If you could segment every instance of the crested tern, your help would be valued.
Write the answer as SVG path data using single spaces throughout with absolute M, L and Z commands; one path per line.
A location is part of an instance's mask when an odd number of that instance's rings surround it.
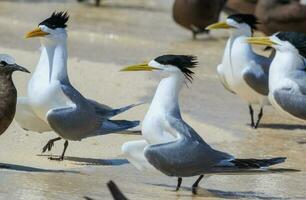
M 248 104 L 249 110 L 251 117 L 251 127 L 257 128 L 263 115 L 263 106 L 270 104 L 267 97 L 268 93 L 268 80 L 269 66 L 272 59 L 256 54 L 252 49 L 251 45 L 245 42 L 245 38 L 252 36 L 258 22 L 256 17 L 254 15 L 246 14 L 235 14 L 229 16 L 226 21 L 213 24 L 207 27 L 208 30 L 217 29 L 229 29 L 231 35 L 227 42 L 224 52 L 221 64 L 217 65 L 217 70 L 220 81 L 227 90 L 237 95 Z M 254 111 L 252 106 L 259 104 L 260 110 L 256 124 L 254 121 Z
M 192 188 L 193 193 L 196 193 L 198 185 L 204 174 L 224 173 L 226 174 L 255 171 L 261 172 L 269 169 L 266 167 L 284 162 L 286 158 L 280 157 L 269 159 L 238 159 L 227 153 L 215 150 L 200 137 L 195 130 L 184 121 L 181 116 L 178 98 L 181 89 L 186 81 L 192 81 L 194 72 L 192 70 L 197 64 L 195 56 L 175 55 L 164 55 L 154 59 L 148 63 L 126 67 L 121 71 L 157 71 L 168 76 L 162 79 L 157 89 L 149 109 L 143 121 L 142 134 L 145 140 L 128 142 L 123 145 L 122 149 L 129 161 L 138 168 L 147 162 L 166 175 L 178 177 L 177 190 L 179 190 L 183 177 L 199 176 Z
M 15 62 L 14 58 L 9 55 L 5 54 L 0 54 L 0 100 L 1 98 L 0 105 L 0 136 L 4 133 L 11 123 L 15 115 L 17 98 L 17 91 L 13 82 L 12 77 L 13 72 L 18 71 L 27 72 L 25 73 L 30 73 L 27 69 L 15 63 Z
M 247 42 L 251 44 L 264 45 L 270 46 L 276 50 L 276 53 L 270 67 L 269 84 L 269 98 L 271 103 L 274 108 L 284 115 L 305 122 L 306 118 L 306 65 L 305 61 L 306 55 L 306 36 L 304 33 L 292 32 L 280 32 L 268 37 L 256 37 L 247 39 Z
M 132 105 L 117 109 L 113 109 L 107 106 L 86 98 L 72 86 L 69 80 L 67 70 L 67 59 L 68 55 L 67 48 L 67 39 L 66 24 L 69 18 L 66 12 L 54 12 L 51 16 L 39 24 L 37 29 L 27 33 L 26 38 L 40 37 L 42 47 L 40 60 L 31 79 L 28 84 L 28 96 L 19 98 L 18 101 L 16 120 L 23 129 L 40 132 L 54 131 L 60 136 L 49 141 L 43 148 L 43 152 L 51 149 L 55 141 L 62 139 L 65 140 L 63 152 L 59 158 L 50 157 L 50 159 L 63 160 L 68 144 L 68 140 L 79 141 L 85 138 L 117 132 L 123 131 L 139 125 L 139 121 L 115 120 L 110 120 L 110 118 L 123 112 L 135 106 L 136 105 Z

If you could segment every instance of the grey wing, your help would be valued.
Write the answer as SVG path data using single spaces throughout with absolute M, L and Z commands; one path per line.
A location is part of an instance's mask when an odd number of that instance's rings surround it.
M 123 107 L 116 109 L 114 109 L 106 105 L 102 104 L 90 99 L 87 99 L 87 100 L 95 109 L 97 113 L 98 114 L 105 117 L 106 118 L 110 118 L 126 111 L 132 108 L 142 104 L 143 103 L 137 104 L 133 104 Z
M 144 153 L 149 163 L 162 172 L 170 176 L 193 176 L 210 171 L 221 162 L 232 160 L 232 157 L 224 153 L 216 151 L 208 146 L 202 144 L 195 141 L 191 141 L 184 137 L 174 141 L 167 143 L 152 145 L 148 146 L 145 150 Z
M 283 88 L 273 91 L 273 96 L 278 105 L 284 110 L 297 118 L 306 120 L 306 98 L 305 94 L 301 93 L 298 93 L 294 92 L 292 88 Z
M 254 63 L 256 62 L 251 62 L 250 65 L 245 68 L 242 73 L 243 78 L 247 84 L 259 94 L 267 96 L 269 93 L 269 72 L 263 70 L 261 65 Z
M 234 94 L 237 94 L 231 89 L 230 88 L 230 87 L 227 82 L 223 71 L 222 69 L 222 65 L 220 65 L 222 64 L 218 65 L 217 69 L 218 77 L 220 81 L 224 88 L 228 90 L 230 92 Z
M 177 140 L 167 143 L 152 145 L 148 146 L 145 150 L 145 155 L 148 161 L 156 168 L 166 174 L 170 176 L 192 176 L 200 174 L 208 171 L 215 166 L 224 161 L 234 159 L 231 155 L 215 150 L 205 143 L 199 135 L 188 125 L 181 119 L 177 119 L 173 118 L 169 122 L 173 129 L 177 131 L 180 135 Z
M 228 154 L 214 149 L 204 141 L 200 135 L 190 126 L 182 119 L 169 115 L 168 114 L 167 119 L 171 127 L 177 131 L 180 135 L 186 138 L 190 141 L 195 141 L 195 142 L 200 144 L 201 146 L 201 148 L 208 150 L 210 149 L 213 153 L 213 157 L 209 157 L 218 162 L 221 160 L 226 159 L 233 158 L 232 156 Z
M 72 140 L 80 140 L 87 137 L 92 136 L 95 132 L 100 127 L 102 123 L 102 119 L 101 119 L 96 116 L 94 108 L 92 107 L 82 95 L 73 88 L 66 85 L 62 85 L 62 89 L 64 93 L 74 104 L 74 105 L 64 107 L 60 108 L 51 109 L 47 114 L 47 119 L 49 123 L 53 130 L 57 132 L 62 138 Z
M 291 80 L 296 83 L 299 90 L 302 94 L 306 95 L 306 72 L 303 70 L 295 70 L 297 71 L 292 72 L 289 74 L 288 75 Z

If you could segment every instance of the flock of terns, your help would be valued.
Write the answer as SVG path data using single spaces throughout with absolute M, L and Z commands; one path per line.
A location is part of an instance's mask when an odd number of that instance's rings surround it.
M 26 34 L 26 38 L 41 37 L 41 55 L 37 66 L 28 84 L 27 97 L 17 97 L 17 92 L 12 81 L 12 72 L 17 71 L 30 72 L 26 69 L 16 64 L 14 58 L 4 54 L 0 54 L 0 93 L 1 97 L 0 108 L 0 129 L 2 134 L 10 124 L 16 112 L 15 120 L 23 129 L 36 132 L 54 131 L 59 136 L 51 140 L 43 147 L 43 152 L 51 150 L 56 140 L 65 140 L 63 154 L 58 157 L 49 157 L 53 160 L 63 160 L 69 141 L 79 141 L 85 138 L 118 132 L 130 129 L 139 125 L 140 121 L 112 120 L 111 118 L 136 106 L 135 104 L 116 109 L 87 98 L 71 85 L 67 71 L 67 39 L 66 24 L 69 18 L 67 12 L 54 12 L 51 16 L 39 24 L 38 28 Z M 198 66 L 197 57 L 189 55 L 162 55 L 149 62 L 126 67 L 120 71 L 146 71 L 167 75 L 159 83 L 149 109 L 142 123 L 142 132 L 143 140 L 130 141 L 123 144 L 122 151 L 129 161 L 138 169 L 144 171 L 157 170 L 168 176 L 173 176 L 178 178 L 176 190 L 179 190 L 184 177 L 199 176 L 192 186 L 192 192 L 196 194 L 199 183 L 205 174 L 229 174 L 273 172 L 269 166 L 284 162 L 286 158 L 282 157 L 263 159 L 239 159 L 225 152 L 218 151 L 205 142 L 192 127 L 187 124 L 182 118 L 178 100 L 180 91 L 187 81 L 192 82 L 194 73 L 192 69 Z M 206 30 L 219 29 L 229 29 L 230 35 L 225 48 L 221 64 L 216 67 L 221 82 L 226 89 L 243 99 L 248 105 L 251 116 L 251 126 L 257 129 L 263 114 L 263 106 L 270 104 L 281 113 L 302 121 L 306 120 L 306 34 L 294 32 L 278 32 L 269 37 L 253 37 L 253 32 L 258 22 L 255 16 L 248 14 L 235 14 L 228 17 L 225 22 L 220 22 L 208 26 Z M 251 45 L 262 45 L 274 48 L 274 52 L 269 58 L 256 54 L 252 49 Z M 255 122 L 253 106 L 258 105 L 260 109 L 257 120 Z

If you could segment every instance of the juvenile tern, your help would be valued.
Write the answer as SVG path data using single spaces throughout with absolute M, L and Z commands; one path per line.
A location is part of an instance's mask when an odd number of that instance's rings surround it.
M 63 154 L 58 158 L 49 157 L 50 159 L 63 160 L 68 143 L 68 140 L 79 141 L 88 137 L 102 135 L 126 130 L 139 125 L 139 121 L 113 120 L 108 119 L 119 114 L 135 106 L 136 105 L 132 105 L 117 109 L 113 109 L 107 106 L 86 98 L 72 86 L 69 80 L 67 70 L 67 59 L 68 55 L 67 48 L 67 40 L 66 23 L 69 17 L 66 12 L 54 12 L 51 16 L 39 24 L 38 28 L 28 33 L 25 38 L 40 37 L 42 47 L 40 60 L 28 85 L 28 96 L 19 98 L 18 101 L 18 113 L 16 120 L 23 129 L 41 132 L 53 130 L 60 136 L 49 141 L 43 149 L 44 152 L 51 149 L 54 142 L 63 139 L 65 140 Z
M 222 173 L 229 174 L 233 173 L 258 172 L 268 171 L 267 167 L 284 162 L 286 158 L 282 157 L 267 159 L 238 159 L 227 153 L 215 150 L 210 146 L 198 135 L 196 131 L 183 120 L 181 116 L 178 99 L 179 93 L 182 87 L 186 81 L 192 81 L 193 72 L 190 70 L 195 67 L 197 63 L 195 57 L 182 55 L 165 55 L 156 58 L 148 63 L 139 65 L 135 65 L 124 68 L 122 71 L 158 71 L 169 76 L 161 80 L 149 109 L 143 121 L 142 134 L 145 140 L 125 143 L 122 148 L 129 161 L 138 168 L 142 169 L 142 165 L 147 162 L 166 175 L 178 177 L 177 191 L 179 189 L 182 181 L 182 177 L 200 176 L 192 187 L 193 193 L 196 193 L 198 185 L 204 174 L 209 174 Z
M 305 122 L 306 118 L 306 66 L 305 62 L 306 54 L 306 35 L 302 33 L 292 32 L 280 32 L 268 37 L 256 37 L 247 39 L 248 43 L 262 45 L 267 45 L 273 47 L 276 51 L 275 56 L 270 66 L 269 87 L 269 99 L 274 108 L 275 108 L 286 116 Z
M 220 81 L 227 90 L 237 95 L 248 104 L 249 110 L 251 117 L 251 127 L 257 128 L 263 115 L 263 106 L 269 104 L 267 96 L 268 94 L 268 78 L 269 66 L 271 62 L 271 58 L 264 57 L 253 52 L 251 45 L 245 42 L 245 39 L 252 36 L 258 22 L 256 17 L 254 15 L 246 14 L 235 14 L 229 16 L 226 21 L 213 24 L 207 27 L 208 30 L 217 29 L 229 29 L 231 35 L 227 42 L 224 52 L 221 64 L 218 65 L 217 70 Z M 253 106 L 259 104 L 260 110 L 256 124 L 254 121 L 254 115 Z
M 27 72 L 25 73 L 30 73 L 27 69 L 15 63 L 15 62 L 14 58 L 6 54 L 0 54 L 0 100 L 1 98 L 0 105 L 0 136 L 4 133 L 11 123 L 15 115 L 17 98 L 17 91 L 13 82 L 12 77 L 13 72 L 18 71 Z

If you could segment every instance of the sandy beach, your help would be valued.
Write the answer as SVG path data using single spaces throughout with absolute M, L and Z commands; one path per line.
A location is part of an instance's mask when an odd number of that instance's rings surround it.
M 172 0 L 106 0 L 99 9 L 88 3 L 79 4 L 72 0 L 58 1 L 32 1 L 0 1 L 0 53 L 6 53 L 14 56 L 17 62 L 33 72 L 40 56 L 40 44 L 38 39 L 24 39 L 24 34 L 34 28 L 54 11 L 67 10 L 71 16 L 68 24 L 69 46 L 68 72 L 71 82 L 84 96 L 114 107 L 119 107 L 138 102 L 150 102 L 160 78 L 149 72 L 128 73 L 118 72 L 123 66 L 143 62 L 167 53 L 178 54 L 190 54 L 198 56 L 200 66 L 195 69 L 195 81 L 182 90 L 180 101 L 183 117 L 205 140 L 214 147 L 242 158 L 254 157 L 259 158 L 278 156 L 287 156 L 287 162 L 277 167 L 298 169 L 302 171 L 297 173 L 249 175 L 251 176 L 224 175 L 212 176 L 202 181 L 200 195 L 192 195 L 190 187 L 196 177 L 184 179 L 182 191 L 174 192 L 177 180 L 158 173 L 149 174 L 138 171 L 122 156 L 121 145 L 127 141 L 141 139 L 140 135 L 115 134 L 85 139 L 80 142 L 70 142 L 64 162 L 48 161 L 48 154 L 59 155 L 63 147 L 63 141 L 57 142 L 50 153 L 41 154 L 42 148 L 48 140 L 57 136 L 53 131 L 41 134 L 23 130 L 14 122 L 0 138 L 0 162 L 8 165 L 10 169 L 0 169 L 0 199 L 32 199 L 83 199 L 84 195 L 97 200 L 112 198 L 105 184 L 110 180 L 115 181 L 129 199 L 282 199 L 306 199 L 306 163 L 304 159 L 306 152 L 306 125 L 280 116 L 272 107 L 265 108 L 261 126 L 257 131 L 249 127 L 249 117 L 247 105 L 237 97 L 226 91 L 219 82 L 216 73 L 216 66 L 220 61 L 228 34 L 222 31 L 212 32 L 212 36 L 204 36 L 195 41 L 191 39 L 191 34 L 174 23 L 171 16 Z M 149 106 L 145 104 L 116 117 L 134 120 L 142 120 Z M 19 96 L 26 95 L 27 83 L 31 75 L 15 72 L 14 77 Z

